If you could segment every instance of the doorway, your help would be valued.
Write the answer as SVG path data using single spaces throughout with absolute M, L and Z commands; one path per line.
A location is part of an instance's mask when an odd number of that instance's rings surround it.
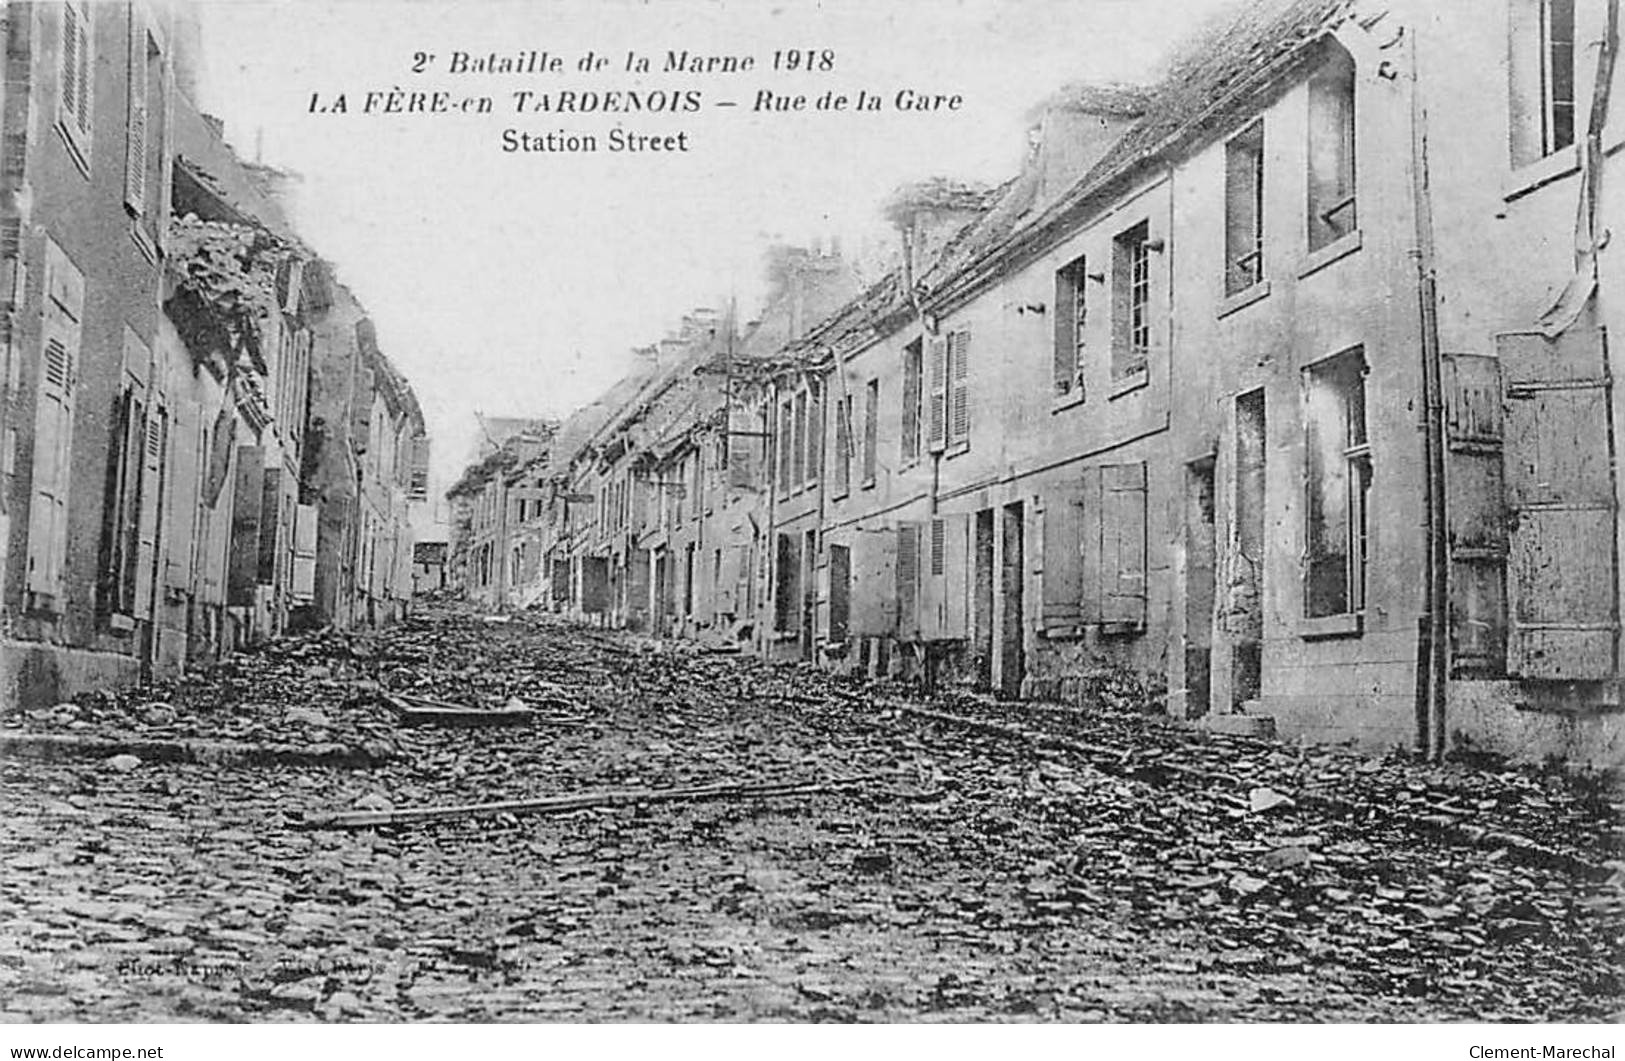
M 998 695 L 1006 699 L 1019 699 L 1024 673 L 1024 503 L 1017 502 L 1003 507 L 1002 532 L 1001 598 L 999 642 Z
M 1211 707 L 1211 667 L 1213 611 L 1216 589 L 1215 559 L 1216 553 L 1214 506 L 1215 462 L 1211 456 L 1187 464 L 1185 514 L 1185 623 L 1184 684 L 1186 691 L 1185 716 L 1192 719 L 1207 714 Z

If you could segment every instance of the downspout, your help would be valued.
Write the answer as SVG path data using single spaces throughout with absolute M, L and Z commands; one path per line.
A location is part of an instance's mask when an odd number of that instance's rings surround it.
M 1423 611 L 1419 618 L 1417 668 L 1417 752 L 1436 762 L 1445 752 L 1449 651 L 1448 638 L 1449 566 L 1445 488 L 1445 433 L 1442 388 L 1442 363 L 1437 313 L 1436 263 L 1428 156 L 1427 111 L 1422 101 L 1416 39 L 1413 32 L 1409 46 L 1411 153 L 1410 157 L 1415 245 L 1411 253 L 1416 266 L 1423 393 L 1425 590 Z

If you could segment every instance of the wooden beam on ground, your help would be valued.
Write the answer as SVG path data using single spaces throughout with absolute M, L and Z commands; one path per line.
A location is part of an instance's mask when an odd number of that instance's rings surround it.
M 889 775 L 868 775 L 824 781 L 737 783 L 655 789 L 610 790 L 591 793 L 435 807 L 412 807 L 381 811 L 320 812 L 307 813 L 301 825 L 306 828 L 354 829 L 486 818 L 506 815 L 555 814 L 595 808 L 662 803 L 690 803 L 723 800 L 749 800 L 821 794 L 864 785 Z

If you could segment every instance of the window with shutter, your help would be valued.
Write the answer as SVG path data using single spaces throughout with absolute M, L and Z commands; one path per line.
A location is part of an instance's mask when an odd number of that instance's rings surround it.
M 68 514 L 75 391 L 84 287 L 82 275 L 55 243 L 47 240 L 42 344 L 35 422 L 26 585 L 35 608 L 59 610 L 63 573 L 67 558 Z
M 948 446 L 953 447 L 968 446 L 971 422 L 970 408 L 968 399 L 970 332 L 966 330 L 952 332 L 948 339 Z
M 905 346 L 902 369 L 901 441 L 901 459 L 904 464 L 912 463 L 919 458 L 921 445 L 921 417 L 923 345 L 919 338 Z
M 1053 392 L 1058 396 L 1072 396 L 1080 401 L 1083 397 L 1083 369 L 1085 358 L 1087 307 L 1087 260 L 1080 256 L 1057 271 L 1055 275 L 1053 365 Z
M 1042 606 L 1042 629 L 1053 634 L 1071 633 L 1082 621 L 1082 498 L 1079 488 L 1059 490 L 1048 499 L 1042 514 L 1043 545 Z
M 1539 333 L 1509 333 L 1496 336 L 1504 388 L 1504 475 L 1509 512 L 1507 672 L 1530 680 L 1607 680 L 1619 675 L 1619 641 L 1616 484 L 1609 413 L 1612 385 L 1607 373 L 1607 337 L 1601 329 L 1575 328 L 1553 340 Z
M 934 337 L 929 342 L 927 350 L 927 361 L 928 391 L 926 397 L 927 447 L 932 452 L 941 452 L 947 445 L 947 424 L 946 415 L 948 379 L 948 345 L 946 337 Z
M 795 394 L 794 403 L 791 480 L 791 488 L 799 488 L 806 480 L 807 459 L 808 421 L 808 395 L 804 389 Z
M 1102 467 L 1102 616 L 1102 623 L 1138 627 L 1144 625 L 1146 598 L 1146 467 L 1144 462 L 1136 462 Z
M 1512 164 L 1520 167 L 1570 147 L 1575 143 L 1576 109 L 1576 0 L 1511 0 L 1509 7 L 1509 127 Z
M 895 569 L 897 610 L 897 636 L 904 641 L 918 638 L 919 628 L 918 604 L 920 577 L 920 525 L 913 523 L 906 523 L 898 525 Z
M 81 0 L 66 0 L 62 3 L 61 48 L 62 60 L 57 127 L 72 157 L 83 173 L 88 177 L 91 147 L 93 93 L 93 38 L 91 20 L 91 6 Z
M 862 483 L 865 488 L 875 486 L 877 471 L 878 419 L 879 411 L 879 380 L 873 379 L 868 381 L 865 390 L 865 413 L 863 449 Z
M 138 4 L 130 3 L 128 9 L 127 144 L 124 201 L 130 212 L 138 217 L 145 212 L 148 154 L 148 32 Z
M 157 573 L 167 479 L 166 469 L 168 414 L 162 406 L 154 405 L 149 409 L 145 429 L 142 485 L 138 518 L 134 602 L 135 615 L 140 618 L 150 618 Z
M 1149 222 L 1142 221 L 1114 237 L 1112 253 L 1112 379 L 1122 380 L 1147 370 L 1151 331 Z

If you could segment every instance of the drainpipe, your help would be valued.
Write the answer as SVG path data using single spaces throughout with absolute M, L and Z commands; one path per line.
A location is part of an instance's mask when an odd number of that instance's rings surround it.
M 1409 41 L 1411 154 L 1410 158 L 1415 242 L 1411 255 L 1416 266 L 1423 393 L 1425 594 L 1423 611 L 1419 619 L 1417 666 L 1417 751 L 1436 762 L 1445 752 L 1449 649 L 1448 640 L 1449 564 L 1445 491 L 1445 432 L 1442 387 L 1442 363 L 1437 313 L 1436 264 L 1428 157 L 1427 112 L 1422 100 L 1415 33 Z

